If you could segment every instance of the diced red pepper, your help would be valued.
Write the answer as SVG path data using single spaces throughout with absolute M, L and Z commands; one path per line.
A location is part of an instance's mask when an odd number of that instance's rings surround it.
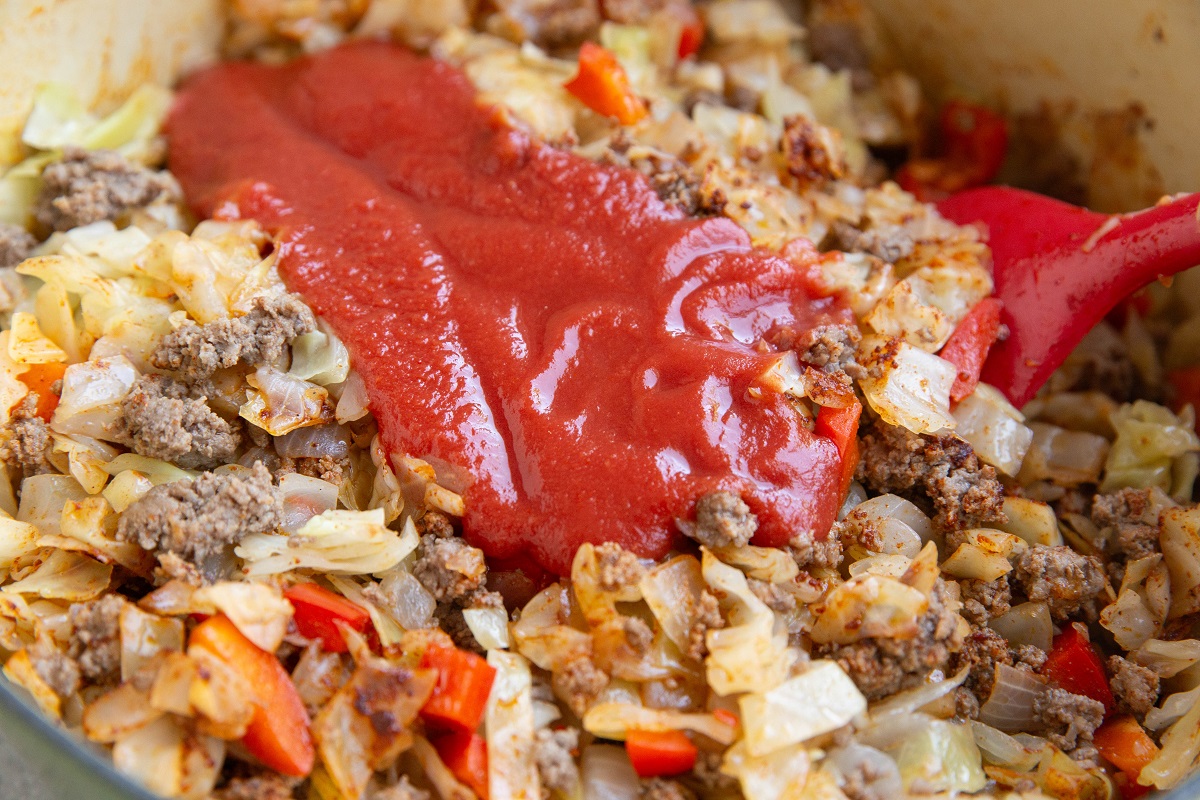
M 67 364 L 55 362 L 43 364 L 34 364 L 24 373 L 18 376 L 19 380 L 26 385 L 31 392 L 36 392 L 38 396 L 38 401 L 35 414 L 48 424 L 61 398 L 50 389 L 56 381 L 63 379 Z
M 839 408 L 821 406 L 818 412 L 815 427 L 816 434 L 832 439 L 837 447 L 842 464 L 841 481 L 841 496 L 845 496 L 853 479 L 859 458 L 859 449 L 857 434 L 862 408 L 861 403 L 856 400 L 850 406 Z
M 1073 625 L 1068 625 L 1053 641 L 1051 650 L 1040 673 L 1062 688 L 1072 693 L 1086 696 L 1103 704 L 1107 713 L 1111 713 L 1115 706 L 1115 700 L 1107 679 L 1101 656 L 1080 630 Z
M 1007 126 L 1003 117 L 984 107 L 957 100 L 946 103 L 938 120 L 946 155 L 939 158 L 912 159 L 900 169 L 895 176 L 898 184 L 922 201 L 931 202 L 965 189 L 986 184 L 995 178 L 1005 158 L 1008 140 Z
M 475 654 L 452 647 L 430 645 L 423 654 L 419 666 L 438 670 L 438 680 L 432 694 L 421 711 L 422 717 L 431 728 L 464 732 L 474 732 L 481 722 L 496 672 L 484 659 Z
M 307 776 L 311 770 L 314 760 L 314 749 L 309 727 L 310 723 L 305 707 L 290 677 L 274 654 L 262 650 L 245 637 L 225 615 L 214 615 L 192 630 L 188 646 L 204 649 L 239 673 L 255 693 L 253 715 L 241 743 L 246 749 L 266 766 L 281 773 L 294 776 Z
M 1124 773 L 1117 773 L 1113 778 L 1113 782 L 1118 794 L 1119 800 L 1137 800 L 1153 791 L 1153 787 L 1141 785 Z
M 675 775 L 693 769 L 698 753 L 697 749 L 684 732 L 676 730 L 658 731 L 629 730 L 626 737 L 625 746 L 631 762 L 637 774 L 642 777 Z
M 475 732 L 454 732 L 433 739 L 431 743 L 446 766 L 459 781 L 471 789 L 483 800 L 488 800 L 488 765 L 486 740 Z
M 978 384 L 983 365 L 990 349 L 997 339 L 1000 327 L 1001 300 L 989 296 L 976 304 L 960 322 L 938 355 L 957 367 L 958 372 L 950 393 L 950 400 L 956 403 L 972 393 Z
M 1124 716 L 1107 721 L 1096 730 L 1093 737 L 1093 744 L 1104 758 L 1118 768 L 1135 783 L 1143 768 L 1159 755 L 1159 748 L 1138 722 L 1132 716 Z
M 1190 403 L 1198 416 L 1195 424 L 1196 430 L 1200 433 L 1200 364 L 1170 371 L 1166 376 L 1168 383 L 1174 388 L 1174 397 L 1173 406 L 1177 412 Z
M 686 10 L 686 17 L 683 22 L 678 48 L 678 57 L 682 60 L 700 51 L 705 37 L 705 30 L 703 22 L 698 13 L 689 5 Z
M 346 652 L 347 646 L 342 633 L 336 623 L 340 622 L 364 635 L 370 624 L 370 616 L 366 610 L 338 594 L 313 583 L 302 583 L 291 586 L 283 592 L 284 596 L 295 609 L 294 619 L 300 635 L 321 641 L 322 648 L 328 652 Z
M 593 43 L 585 42 L 579 51 L 579 73 L 563 86 L 595 112 L 603 115 L 616 118 L 622 125 L 632 125 L 647 115 L 647 106 L 634 92 L 623 68 L 611 52 Z
M 723 708 L 719 708 L 712 711 L 713 716 L 720 722 L 735 730 L 740 723 L 738 716 L 732 711 Z

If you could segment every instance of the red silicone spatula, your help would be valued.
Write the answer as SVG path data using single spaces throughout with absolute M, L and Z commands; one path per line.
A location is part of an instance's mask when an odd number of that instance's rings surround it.
M 1018 408 L 1028 401 L 1094 325 L 1131 293 L 1154 280 L 1200 265 L 1200 194 L 1186 194 L 1153 208 L 1124 215 L 1099 214 L 1028 191 L 993 185 L 957 193 L 937 204 L 940 213 L 958 224 L 981 223 L 994 257 L 995 293 L 1003 302 L 1002 320 L 1011 331 L 1008 339 L 993 346 L 984 367 L 982 379 L 1002 390 Z

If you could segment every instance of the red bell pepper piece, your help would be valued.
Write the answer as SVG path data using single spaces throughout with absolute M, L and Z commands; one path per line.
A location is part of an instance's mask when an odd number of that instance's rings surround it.
M 841 496 L 845 496 L 853 479 L 859 458 L 859 450 L 857 434 L 862 408 L 861 403 L 856 400 L 851 405 L 843 408 L 827 407 L 823 406 L 819 408 L 814 431 L 819 435 L 832 439 L 837 447 L 842 464 L 841 481 Z
M 56 363 L 34 364 L 24 373 L 18 376 L 19 380 L 26 385 L 31 392 L 36 392 L 38 396 L 38 401 L 35 414 L 48 424 L 60 399 L 51 389 L 52 385 L 63 377 L 67 364 Z
M 283 592 L 285 598 L 291 603 L 295 610 L 294 620 L 300 634 L 310 639 L 318 639 L 326 652 L 346 652 L 347 646 L 342 633 L 336 623 L 341 622 L 357 632 L 365 634 L 370 624 L 370 614 L 363 608 L 341 596 L 314 583 L 302 583 L 291 586 Z
M 686 10 L 686 14 L 680 36 L 678 48 L 678 59 L 685 59 L 699 51 L 705 38 L 705 30 L 703 22 L 698 13 L 689 5 Z
M 286 775 L 305 776 L 311 771 L 314 759 L 314 749 L 306 709 L 290 677 L 274 654 L 266 652 L 252 643 L 224 615 L 214 615 L 198 626 L 190 634 L 189 646 L 202 648 L 238 672 L 255 693 L 253 714 L 245 735 L 241 741 L 246 750 L 268 767 Z
M 1131 779 L 1128 775 L 1122 772 L 1113 776 L 1113 783 L 1117 791 L 1117 796 L 1122 800 L 1137 800 L 1153 791 L 1155 787 L 1145 786 L 1138 783 L 1135 779 Z
M 616 118 L 622 125 L 631 125 L 641 120 L 647 113 L 647 106 L 634 92 L 623 68 L 612 53 L 596 44 L 585 42 L 580 49 L 578 74 L 563 86 L 595 112 L 603 115 Z
M 958 372 L 950 394 L 951 401 L 957 403 L 973 392 L 978 383 L 988 352 L 997 339 L 1000 327 L 1001 300 L 989 296 L 976 304 L 961 321 L 939 353 L 940 357 L 955 365 Z
M 1103 704 L 1107 713 L 1111 713 L 1115 707 L 1115 700 L 1107 679 L 1101 656 L 1080 630 L 1073 625 L 1068 625 L 1053 641 L 1051 650 L 1040 673 L 1069 692 L 1086 696 Z
M 637 774 L 641 777 L 674 775 L 689 771 L 693 768 L 698 754 L 697 748 L 683 732 L 677 730 L 657 731 L 629 730 L 626 737 L 625 746 L 631 762 Z
M 1177 411 L 1181 410 L 1186 404 L 1191 404 L 1195 412 L 1200 415 L 1200 364 L 1174 370 L 1168 373 L 1166 377 L 1168 382 L 1173 388 L 1175 393 L 1173 407 Z M 1200 433 L 1200 416 L 1198 416 L 1195 424 L 1196 430 Z
M 431 743 L 443 762 L 459 781 L 471 789 L 483 800 L 488 800 L 488 765 L 486 740 L 475 732 L 454 732 L 433 739 Z
M 959 191 L 988 183 L 995 178 L 1005 158 L 1008 140 L 1007 126 L 1003 117 L 984 107 L 962 101 L 949 101 L 943 108 L 939 120 L 939 127 L 946 154 L 939 158 L 912 159 L 898 171 L 895 177 L 900 186 L 925 202 L 935 201 Z
M 1093 737 L 1093 744 L 1104 758 L 1119 769 L 1136 784 L 1137 778 L 1143 768 L 1159 754 L 1159 748 L 1138 722 L 1132 716 L 1124 716 L 1107 721 L 1096 730 Z
M 438 678 L 434 690 L 420 713 L 429 727 L 462 732 L 474 732 L 481 722 L 496 672 L 484 659 L 475 654 L 452 647 L 430 645 L 423 654 L 420 663 L 421 667 L 438 669 Z

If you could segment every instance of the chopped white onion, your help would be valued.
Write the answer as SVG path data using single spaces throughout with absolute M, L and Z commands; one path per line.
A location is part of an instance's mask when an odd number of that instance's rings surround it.
M 980 383 L 972 394 L 963 399 L 954 409 L 953 414 L 957 422 L 956 432 L 971 445 L 979 458 L 1010 477 L 1017 474 L 1033 439 L 1033 431 L 1024 424 L 1024 418 L 995 387 Z
M 126 357 L 118 355 L 68 366 L 62 380 L 62 394 L 51 421 L 51 428 L 59 433 L 84 435 L 99 439 L 111 439 L 113 426 L 121 414 L 120 404 L 139 377 L 138 370 Z
M 1035 722 L 1033 705 L 1035 701 L 1047 690 L 1046 684 L 1033 673 L 1000 663 L 995 670 L 995 683 L 987 701 L 981 706 L 979 717 L 981 722 L 1006 732 L 1018 732 L 1031 729 Z
M 1004 614 L 991 620 L 988 625 L 1007 640 L 1011 646 L 1032 645 L 1046 651 L 1050 651 L 1053 635 L 1053 626 L 1047 605 L 1042 602 L 1027 602 L 1014 607 Z
M 641 794 L 640 781 L 624 748 L 614 745 L 600 745 L 594 744 L 583 748 L 581 769 L 583 796 L 584 800 L 638 800 Z
M 323 457 L 344 458 L 349 454 L 351 444 L 349 432 L 340 425 L 330 424 L 299 428 L 276 438 L 274 442 L 276 452 L 281 456 L 293 458 L 319 458 Z

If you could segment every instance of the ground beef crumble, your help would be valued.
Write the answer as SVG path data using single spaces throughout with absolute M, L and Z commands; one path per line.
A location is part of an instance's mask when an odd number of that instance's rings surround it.
M 443 538 L 430 534 L 424 534 L 420 540 L 412 573 L 439 602 L 453 602 L 465 598 L 483 585 L 486 573 L 483 551 L 467 544 L 463 539 L 456 537 Z
M 685 535 L 708 547 L 716 549 L 732 546 L 740 547 L 748 544 L 758 527 L 758 520 L 741 497 L 729 491 L 717 491 L 703 495 L 695 503 L 695 521 L 677 520 L 677 525 Z
M 1060 688 L 1049 688 L 1034 700 L 1034 716 L 1036 721 L 1046 729 L 1046 738 L 1065 752 L 1073 751 L 1079 744 L 1091 741 L 1093 733 L 1103 720 L 1106 709 L 1102 703 L 1085 696 L 1072 693 Z
M 1169 499 L 1153 490 L 1125 488 L 1111 494 L 1098 494 L 1092 499 L 1091 512 L 1092 522 L 1101 529 L 1111 528 L 1115 534 L 1110 541 L 1110 549 L 1130 562 L 1159 552 L 1159 519 L 1161 512 L 1168 507 Z
M 1007 575 L 1003 575 L 991 582 L 971 579 L 959 581 L 960 596 L 963 606 L 961 612 L 963 617 L 976 626 L 985 625 L 989 619 L 1005 614 L 1011 607 L 1011 591 Z
M 894 263 L 911 254 L 915 247 L 915 241 L 910 233 L 899 225 L 888 225 L 875 228 L 861 229 L 843 221 L 835 221 L 831 228 L 833 243 L 837 249 L 846 252 L 863 252 L 871 254 L 884 261 Z
M 609 676 L 594 665 L 589 656 L 582 656 L 568 663 L 552 674 L 552 686 L 555 693 L 577 716 L 582 716 L 587 707 L 608 684 Z
M 652 777 L 642 780 L 640 791 L 640 800 L 696 800 L 696 794 L 678 781 L 657 777 Z
M 778 584 L 752 578 L 748 578 L 748 585 L 753 594 L 774 612 L 785 613 L 796 609 L 796 597 L 785 590 Z
M 192 384 L 209 377 L 218 369 L 234 367 L 239 364 L 253 367 L 278 361 L 292 340 L 316 329 L 316 321 L 311 311 L 297 295 L 288 295 L 257 298 L 249 312 L 243 316 L 216 320 L 200 325 L 190 322 L 165 336 L 151 357 L 151 363 L 158 368 L 177 373 L 185 383 Z
M 635 555 L 614 542 L 606 542 L 595 547 L 599 587 L 602 591 L 615 592 L 627 586 L 638 583 L 646 571 Z
M 61 698 L 65 698 L 73 694 L 79 689 L 81 681 L 80 669 L 77 663 L 61 651 L 50 641 L 40 638 L 26 649 L 34 672 Z
M 579 747 L 579 729 L 569 727 L 560 729 L 541 728 L 536 733 L 534 747 L 534 756 L 543 787 L 558 792 L 564 796 L 570 796 L 578 785 L 580 778 L 580 773 L 573 754 Z
M 861 438 L 862 457 L 857 472 L 858 479 L 874 492 L 899 494 L 934 510 L 934 522 L 942 532 L 960 531 L 1003 520 L 1003 489 L 992 467 L 980 463 L 969 443 L 951 434 L 917 435 L 901 427 L 888 425 L 877 419 L 866 426 Z
M 968 675 L 963 686 L 974 695 L 980 703 L 985 702 L 991 693 L 994 684 L 996 667 L 1001 664 L 1012 665 L 1013 661 L 1007 641 L 1004 637 L 987 627 L 982 627 L 974 630 L 964 638 L 961 650 L 957 652 L 951 662 L 951 670 L 957 672 L 965 667 L 969 669 Z
M 706 641 L 706 635 L 709 630 L 718 629 L 724 627 L 725 621 L 721 614 L 719 604 L 716 597 L 706 589 L 701 592 L 694 610 L 694 620 L 689 632 L 689 645 L 687 651 L 688 657 L 697 660 L 702 660 L 708 652 Z
M 128 161 L 118 153 L 108 150 L 87 151 L 76 147 L 65 148 L 62 159 L 46 166 L 42 173 L 42 190 L 35 203 L 34 214 L 38 224 L 51 231 L 63 231 L 103 220 L 122 221 L 131 211 L 148 206 L 161 198 L 176 202 L 180 196 L 179 187 L 169 173 L 154 171 Z
M 918 635 L 910 639 L 868 638 L 848 645 L 831 645 L 817 648 L 821 655 L 827 655 L 838 662 L 868 699 L 878 699 L 918 684 L 934 669 L 944 669 L 963 644 L 959 631 L 960 616 L 949 608 L 946 585 L 940 579 L 930 594 L 930 609 L 918 619 Z
M 299 779 L 272 772 L 265 771 L 260 774 L 247 777 L 235 777 L 222 788 L 213 793 L 214 800 L 293 800 L 295 788 L 300 784 Z
M 268 471 L 260 462 L 249 471 L 220 474 L 206 473 L 191 481 L 178 481 L 155 487 L 122 514 L 117 531 L 118 540 L 137 542 L 142 548 L 160 553 L 171 553 L 195 564 L 221 552 L 227 546 L 239 542 L 248 534 L 273 532 L 282 522 L 281 499 Z
M 241 437 L 237 429 L 210 409 L 203 397 L 196 397 L 187 384 L 159 374 L 141 376 L 121 403 L 122 415 L 115 432 L 117 439 L 141 455 L 174 463 L 189 470 L 211 468 L 231 461 L 241 442 Z
M 1101 561 L 1093 556 L 1084 556 L 1066 545 L 1056 546 L 1033 545 L 1022 554 L 1016 563 L 1013 575 L 1029 600 L 1048 603 L 1052 618 L 1062 621 L 1092 602 L 1105 586 L 1105 573 Z
M 71 604 L 69 615 L 72 626 L 72 635 L 67 653 L 76 660 L 84 677 L 93 682 L 102 683 L 119 679 L 121 650 L 119 616 L 126 602 L 120 595 L 110 594 L 89 602 Z
M 13 408 L 9 422 L 5 426 L 8 437 L 0 447 L 0 456 L 13 479 L 19 481 L 26 477 L 55 471 L 46 456 L 52 441 L 47 424 L 36 413 L 38 401 L 37 393 L 31 392 Z
M 0 267 L 12 267 L 26 259 L 37 244 L 36 239 L 22 226 L 10 223 L 0 222 Z
M 795 350 L 800 361 L 829 373 L 844 373 L 853 379 L 867 376 L 865 370 L 855 360 L 861 333 L 855 324 L 824 324 L 811 327 L 799 332 L 784 331 L 784 338 L 776 340 L 776 344 L 782 348 Z
M 1118 710 L 1142 718 L 1157 702 L 1160 680 L 1159 675 L 1152 670 L 1128 660 L 1118 655 L 1113 655 L 1108 660 L 1107 664 L 1110 675 L 1110 684 L 1118 705 Z

